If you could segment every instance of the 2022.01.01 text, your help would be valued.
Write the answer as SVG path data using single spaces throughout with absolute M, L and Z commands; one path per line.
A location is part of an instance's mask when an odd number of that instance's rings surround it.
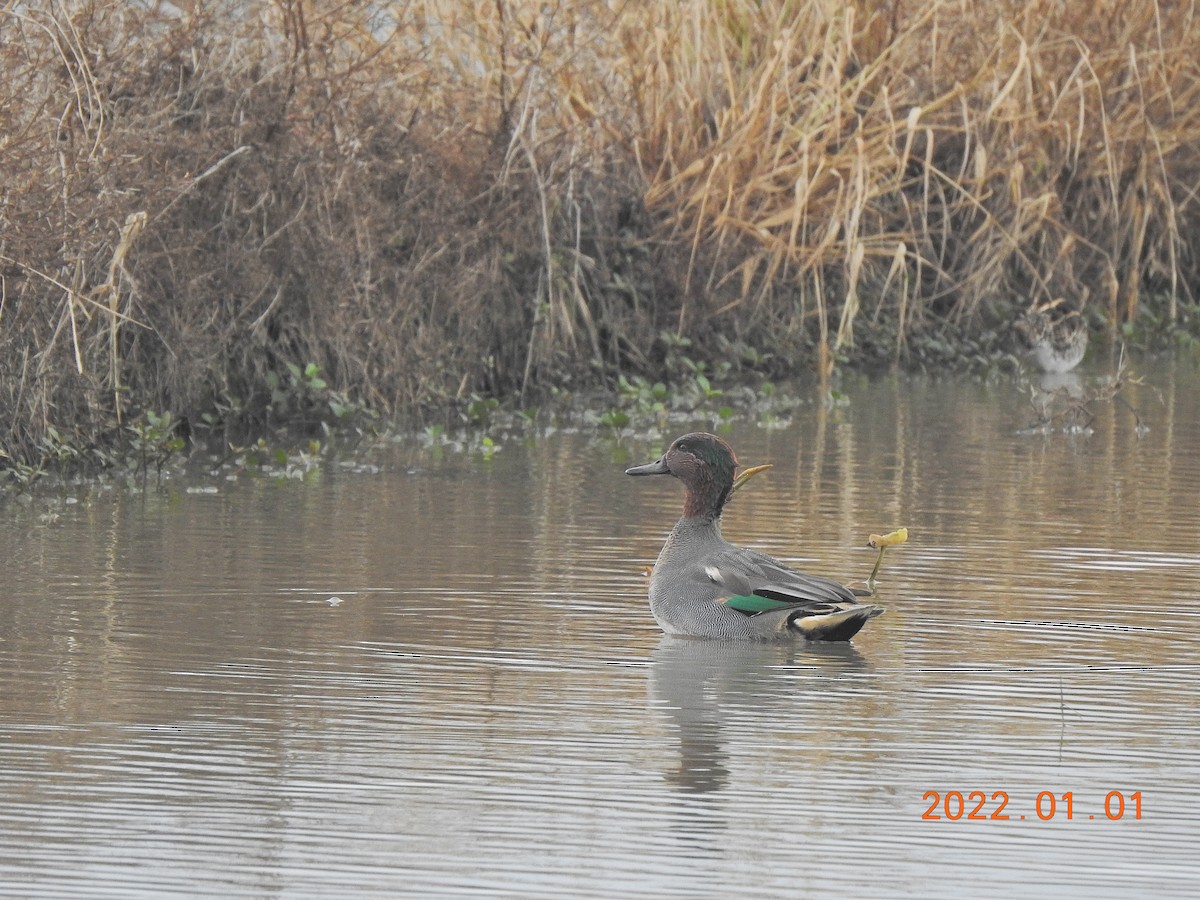
M 921 817 L 924 821 L 991 821 L 1026 820 L 1026 814 L 1007 811 L 1011 797 L 1007 791 L 993 791 L 990 796 L 984 791 L 963 791 L 953 790 L 943 792 L 928 789 L 923 795 L 923 800 L 929 803 Z M 1073 792 L 1069 791 L 1056 795 L 1053 791 L 1043 790 L 1036 797 L 1030 818 L 1042 821 L 1050 821 L 1057 818 L 1069 820 L 1084 819 L 1084 814 L 1076 815 Z M 1115 821 L 1123 819 L 1130 813 L 1136 821 L 1142 818 L 1142 791 L 1131 792 L 1127 798 L 1121 791 L 1111 790 L 1104 797 L 1102 811 L 1086 815 L 1086 819 Z

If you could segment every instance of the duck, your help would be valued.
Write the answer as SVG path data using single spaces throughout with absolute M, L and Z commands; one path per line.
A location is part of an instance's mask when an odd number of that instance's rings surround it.
M 666 634 L 725 640 L 774 640 L 802 638 L 809 641 L 849 641 L 871 619 L 885 612 L 882 607 L 861 601 L 851 589 L 831 579 L 802 573 L 763 553 L 734 545 L 722 537 L 721 515 L 735 488 L 735 472 L 740 466 L 730 445 L 717 435 L 695 431 L 677 438 L 657 461 L 625 469 L 630 476 L 672 475 L 682 482 L 686 491 L 682 516 L 671 530 L 654 565 L 649 580 L 649 603 L 655 620 Z
M 1046 304 L 1031 308 L 1016 322 L 1015 329 L 1031 350 L 1038 365 L 1044 373 L 1052 375 L 1065 374 L 1075 368 L 1084 358 L 1088 344 L 1088 333 L 1086 321 L 1079 310 L 1062 311 L 1063 302 L 1061 298 Z

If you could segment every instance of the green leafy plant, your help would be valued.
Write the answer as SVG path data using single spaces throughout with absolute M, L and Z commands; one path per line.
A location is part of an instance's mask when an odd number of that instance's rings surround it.
M 493 415 L 500 405 L 499 400 L 494 397 L 483 397 L 476 395 L 472 395 L 463 412 L 464 421 L 469 425 L 481 428 L 486 428 L 491 424 Z
M 7 453 L 0 449 L 0 458 L 5 459 L 5 468 L 0 469 L 0 479 L 15 485 L 20 490 L 24 490 L 46 474 L 46 470 L 42 466 L 13 460 Z
M 162 468 L 171 457 L 185 448 L 186 441 L 179 428 L 179 423 L 169 411 L 161 414 L 148 410 L 137 420 L 126 427 L 132 435 L 131 446 L 138 459 L 135 474 L 140 472 L 144 478 L 148 471 L 149 465 L 153 463 L 157 477 L 161 478 Z

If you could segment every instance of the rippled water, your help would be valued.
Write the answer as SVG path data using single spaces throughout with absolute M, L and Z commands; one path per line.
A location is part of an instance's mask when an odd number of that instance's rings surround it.
M 643 574 L 678 512 L 681 492 L 673 480 L 624 478 L 624 466 L 656 457 L 665 442 L 553 431 L 506 444 L 494 458 L 400 446 L 371 475 L 330 468 L 310 483 L 210 477 L 144 494 L 82 489 L 50 516 L 41 505 L 3 507 L 4 596 L 0 616 L 0 891 L 8 896 L 266 895 L 883 896 L 1194 896 L 1200 887 L 1200 375 L 1193 363 L 1141 363 L 1146 383 L 1126 390 L 1150 430 L 1140 437 L 1127 408 L 1097 403 L 1093 434 L 1017 434 L 1033 417 L 1020 385 L 889 379 L 846 385 L 846 406 L 803 405 L 784 428 L 737 424 L 728 436 L 744 462 L 776 465 L 739 494 L 726 516 L 726 535 L 818 573 L 862 579 L 871 567 L 866 534 L 907 524 L 911 543 L 887 555 L 879 599 L 889 609 L 848 646 L 742 645 L 663 638 L 648 612 Z

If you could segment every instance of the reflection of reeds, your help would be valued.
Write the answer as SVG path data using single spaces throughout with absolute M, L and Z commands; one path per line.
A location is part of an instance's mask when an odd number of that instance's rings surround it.
M 1197 179 L 1200 175 L 1200 80 L 1194 62 L 1200 24 L 1184 7 L 1120 0 L 1100 4 L 880 4 L 875 0 L 724 0 L 720 3 L 614 4 L 591 0 L 408 3 L 383 16 L 376 5 L 311 2 L 167 4 L 132 16 L 117 0 L 79 0 L 44 7 L 9 4 L 0 14 L 0 57 L 6 76 L 0 112 L 0 367 L 0 413 L 15 426 L 0 450 L 26 456 L 50 423 L 84 443 L 112 431 L 125 406 L 253 420 L 266 416 L 268 374 L 312 362 L 359 401 L 386 411 L 447 402 L 468 393 L 524 392 L 569 376 L 655 366 L 664 330 L 692 339 L 696 357 L 728 351 L 710 339 L 717 332 L 784 367 L 828 372 L 836 355 L 860 351 L 902 360 L 915 338 L 985 319 L 992 324 L 1039 300 L 1098 298 L 1111 326 L 1132 319 L 1147 295 L 1170 322 L 1196 279 Z

